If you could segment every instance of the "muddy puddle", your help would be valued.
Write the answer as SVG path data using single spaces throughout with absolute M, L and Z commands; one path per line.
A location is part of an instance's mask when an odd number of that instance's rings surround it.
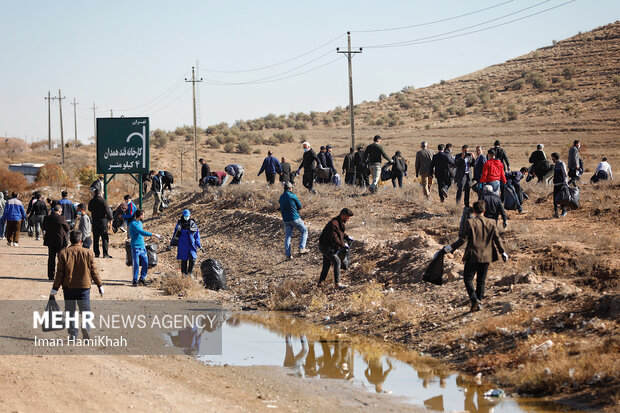
M 474 378 L 464 376 L 449 370 L 436 360 L 401 346 L 355 336 L 335 334 L 327 328 L 310 325 L 290 316 L 278 314 L 244 313 L 225 313 L 211 331 L 196 329 L 174 333 L 170 342 L 208 365 L 255 366 L 279 366 L 285 369 L 291 380 L 310 380 L 331 379 L 347 381 L 369 392 L 385 393 L 386 397 L 395 396 L 408 403 L 431 411 L 508 412 L 546 412 L 571 411 L 568 407 L 538 399 L 527 399 L 503 395 L 499 397 L 489 396 L 489 392 L 496 390 L 492 385 L 483 383 L 477 384 Z M 209 347 L 208 340 L 221 340 L 221 355 L 206 354 L 202 349 Z

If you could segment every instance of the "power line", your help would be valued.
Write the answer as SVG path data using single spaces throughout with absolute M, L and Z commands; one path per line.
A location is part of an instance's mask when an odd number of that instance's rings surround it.
M 185 76 L 180 77 L 173 85 L 168 88 L 163 92 L 154 98 L 143 104 L 136 106 L 128 108 L 118 109 L 114 109 L 114 110 L 122 112 L 135 110 L 143 107 L 147 106 L 163 97 L 166 97 L 172 93 L 179 88 L 182 83 Z
M 218 73 L 242 73 L 247 72 L 258 71 L 282 65 L 301 58 L 306 56 L 333 43 L 341 38 L 344 34 L 339 34 L 338 36 L 316 47 L 309 51 L 294 57 L 285 60 L 280 62 L 260 67 L 248 69 L 234 70 L 219 70 L 204 68 L 200 69 L 207 72 Z
M 502 6 L 509 3 L 513 2 L 515 0 L 509 0 L 504 2 L 463 14 L 447 18 L 411 25 L 398 27 L 378 29 L 360 30 L 350 32 L 355 33 L 365 33 L 380 32 L 400 30 L 413 28 L 426 26 L 444 22 L 449 21 L 468 16 L 472 15 L 495 8 Z
M 451 36 L 445 36 L 447 35 L 483 25 L 493 21 L 496 21 L 504 18 L 538 6 L 553 0 L 546 0 L 534 5 L 506 15 L 467 27 L 430 36 L 399 42 L 366 46 L 363 48 L 381 48 L 400 47 L 404 46 L 428 43 L 460 37 L 467 35 L 484 31 L 499 27 L 535 16 L 566 5 L 577 0 L 571 0 L 566 2 L 525 16 L 487 27 Z

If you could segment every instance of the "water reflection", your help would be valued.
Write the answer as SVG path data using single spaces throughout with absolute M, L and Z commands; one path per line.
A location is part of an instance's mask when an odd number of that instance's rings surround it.
M 193 328 L 171 333 L 170 339 L 174 346 L 208 364 L 225 364 L 243 366 L 259 366 L 266 365 L 283 366 L 294 379 L 315 378 L 327 378 L 349 381 L 372 392 L 387 393 L 403 397 L 410 403 L 434 411 L 468 411 L 472 413 L 509 412 L 546 412 L 560 410 L 557 405 L 550 405 L 542 401 L 524 401 L 507 398 L 501 399 L 485 398 L 484 393 L 491 388 L 487 385 L 474 385 L 463 376 L 451 373 L 436 361 L 420 358 L 414 351 L 400 347 L 393 346 L 387 351 L 384 342 L 379 345 L 371 340 L 356 339 L 354 343 L 324 330 L 289 319 L 278 320 L 275 325 L 272 318 L 262 323 L 259 316 L 250 319 L 235 315 L 223 315 L 210 331 Z M 201 354 L 201 350 L 217 329 L 221 329 L 222 355 Z

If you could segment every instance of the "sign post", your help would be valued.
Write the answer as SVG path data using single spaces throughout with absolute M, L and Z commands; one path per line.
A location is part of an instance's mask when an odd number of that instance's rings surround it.
M 149 172 L 149 117 L 136 117 L 122 118 L 97 118 L 96 122 L 97 128 L 97 173 L 104 175 L 104 196 L 107 201 L 107 184 L 118 174 L 128 174 L 139 184 L 139 206 L 142 210 L 142 175 Z M 112 175 L 108 180 L 107 175 Z

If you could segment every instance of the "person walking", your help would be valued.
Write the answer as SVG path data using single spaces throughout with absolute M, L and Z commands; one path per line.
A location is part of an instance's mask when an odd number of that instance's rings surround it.
M 486 277 L 490 263 L 497 260 L 498 255 L 495 250 L 496 249 L 502 257 L 507 262 L 508 256 L 504 248 L 495 223 L 491 220 L 484 217 L 485 207 L 485 201 L 476 201 L 473 205 L 473 217 L 467 220 L 465 224 L 465 230 L 457 241 L 450 245 L 445 246 L 442 250 L 446 253 L 450 253 L 467 243 L 463 259 L 465 263 L 464 274 L 464 279 L 466 290 L 471 302 L 471 311 L 473 312 L 481 310 L 485 292 L 485 283 Z M 476 274 L 476 286 L 474 289 L 473 279 Z
M 554 218 L 564 217 L 568 214 L 566 208 L 563 204 L 561 215 L 558 215 L 558 205 L 556 202 L 556 197 L 558 193 L 562 190 L 563 186 L 568 184 L 568 174 L 566 164 L 560 160 L 560 155 L 557 153 L 552 153 L 551 157 L 554 164 L 554 171 L 553 180 L 554 190 L 553 194 L 554 210 Z
M 502 217 L 504 230 L 507 226 L 507 215 L 502 201 L 499 195 L 494 191 L 493 187 L 489 185 L 485 185 L 483 189 L 483 199 L 485 203 L 485 210 L 484 215 L 485 217 L 493 220 L 497 225 L 500 216 Z
M 284 182 L 284 191 L 279 200 L 280 209 L 284 225 L 285 239 L 284 243 L 286 259 L 290 260 L 292 259 L 291 248 L 291 241 L 293 228 L 296 228 L 300 232 L 299 255 L 307 254 L 310 251 L 306 249 L 306 244 L 308 235 L 308 231 L 303 221 L 300 217 L 299 212 L 301 208 L 301 204 L 298 198 L 292 191 L 293 185 L 288 182 Z
M 51 214 L 45 217 L 43 224 L 44 234 L 44 241 L 43 245 L 48 247 L 48 280 L 54 280 L 56 267 L 56 258 L 58 253 L 67 246 L 67 234 L 69 231 L 69 226 L 62 212 L 62 206 L 58 204 L 53 207 Z
M 402 188 L 403 184 L 403 178 L 407 173 L 407 161 L 402 155 L 400 151 L 396 151 L 394 156 L 392 158 L 392 164 L 393 162 L 392 171 L 392 184 L 395 189 L 397 180 L 399 188 Z
M 301 163 L 297 171 L 298 175 L 303 167 L 304 171 L 302 181 L 304 187 L 308 189 L 310 193 L 315 193 L 313 187 L 314 181 L 316 174 L 316 169 L 319 164 L 319 161 L 317 155 L 311 147 L 309 142 L 305 141 L 302 145 L 304 152 Z
M 257 176 L 259 176 L 264 172 L 265 172 L 267 183 L 272 186 L 275 182 L 275 176 L 281 172 L 281 166 L 278 160 L 273 156 L 271 151 L 268 151 L 268 156 L 265 158 Z
M 365 156 L 369 165 L 371 173 L 372 181 L 369 188 L 371 193 L 376 192 L 379 184 L 381 172 L 381 157 L 385 158 L 390 164 L 392 161 L 387 155 L 383 148 L 380 144 L 382 140 L 381 135 L 376 135 L 373 139 L 373 143 L 367 146 L 365 152 Z
M 334 270 L 334 282 L 336 288 L 346 288 L 347 286 L 340 283 L 341 260 L 338 255 L 339 251 L 350 248 L 350 243 L 353 239 L 345 234 L 345 225 L 354 214 L 349 208 L 343 208 L 337 217 L 333 218 L 327 223 L 322 232 L 319 239 L 319 249 L 323 256 L 323 264 L 322 269 L 318 283 L 319 287 L 325 281 L 330 268 L 333 264 Z
M 77 215 L 79 219 L 78 229 L 81 234 L 81 243 L 83 248 L 90 249 L 92 244 L 92 240 L 91 233 L 92 229 L 90 217 L 88 215 L 85 210 L 85 205 L 81 203 L 77 206 Z
M 568 158 L 567 164 L 568 176 L 570 178 L 568 182 L 569 185 L 578 186 L 575 184 L 579 181 L 582 172 L 581 167 L 580 153 L 581 143 L 579 140 L 574 140 L 573 146 L 570 148 Z
M 7 245 L 12 246 L 18 246 L 21 226 L 21 221 L 27 218 L 22 202 L 18 199 L 18 195 L 16 192 L 12 192 L 11 197 L 6 203 L 2 217 L 2 220 L 6 222 L 6 233 Z
M 290 164 L 285 157 L 281 157 L 281 170 L 279 178 L 279 182 L 283 183 L 288 182 L 292 184 L 293 184 L 294 180 Z
M 436 178 L 440 200 L 443 203 L 447 197 L 447 192 L 449 188 L 451 179 L 450 174 L 450 168 L 455 166 L 454 163 L 453 158 L 444 152 L 445 148 L 443 144 L 438 144 L 438 152 L 433 156 L 430 167 L 430 174 Z
M 506 179 L 503 164 L 496 157 L 496 152 L 493 148 L 488 150 L 488 160 L 484 164 L 480 179 L 480 183 L 492 186 L 494 191 L 499 195 L 500 193 L 501 186 L 506 184 Z
M 71 229 L 75 228 L 76 208 L 74 204 L 68 197 L 68 191 L 62 191 L 61 194 L 62 198 L 58 202 L 63 208 L 63 213 Z
M 342 168 L 342 172 L 345 179 L 345 184 L 354 185 L 355 181 L 355 166 L 354 159 L 355 155 L 353 146 L 351 147 L 349 153 L 350 154 L 345 155 L 343 162 Z
M 76 302 L 79 309 L 80 313 L 91 312 L 90 297 L 90 290 L 93 282 L 97 285 L 101 298 L 104 294 L 104 288 L 94 259 L 93 252 L 86 248 L 82 248 L 82 241 L 83 235 L 77 230 L 70 233 L 70 239 L 71 245 L 58 254 L 58 265 L 50 295 L 55 296 L 62 285 L 65 304 L 65 312 L 73 318 L 69 325 L 68 330 L 69 335 L 75 340 L 78 333 L 78 319 L 76 309 Z M 87 323 L 84 329 L 82 327 L 82 334 L 85 339 L 89 338 L 89 329 Z
M 232 176 L 233 178 L 230 184 L 230 185 L 239 184 L 244 174 L 244 170 L 242 166 L 238 164 L 230 164 L 225 167 L 225 172 Z
M 455 159 L 456 170 L 455 175 L 455 183 L 457 186 L 456 198 L 455 198 L 457 205 L 463 195 L 464 199 L 464 205 L 469 208 L 470 193 L 471 183 L 473 175 L 473 160 L 472 156 L 468 151 L 468 145 L 462 145 L 462 151 Z
M 103 258 L 112 258 L 108 252 L 109 237 L 108 234 L 108 225 L 113 219 L 112 213 L 106 201 L 96 189 L 94 197 L 88 204 L 88 209 L 91 213 L 92 221 L 93 251 L 96 258 L 100 256 L 99 240 L 101 240 L 103 253 Z
M 370 186 L 369 178 L 369 174 L 367 160 L 362 146 L 358 146 L 353 160 L 355 169 L 355 180 L 360 187 L 365 189 Z
M 431 165 L 434 154 L 433 151 L 428 149 L 427 146 L 429 145 L 424 140 L 421 144 L 421 148 L 416 154 L 415 166 L 416 178 L 420 177 L 420 182 L 423 188 L 424 195 L 428 198 L 430 198 L 430 196 L 432 185 L 432 180 Z
M 607 158 L 604 157 L 597 167 L 591 179 L 591 183 L 597 183 L 600 181 L 609 180 L 613 180 L 613 177 L 611 165 L 607 162 Z
M 5 230 L 6 222 L 4 219 L 4 212 L 6 204 L 6 200 L 4 196 L 4 192 L 0 191 L 0 240 L 4 240 L 5 238 Z
M 496 159 L 501 162 L 503 166 L 504 172 L 509 171 L 510 171 L 510 167 L 508 158 L 506 153 L 504 149 L 502 147 L 501 149 L 501 144 L 499 140 L 494 141 L 495 159 Z
M 154 197 L 153 211 L 152 215 L 157 216 L 160 212 L 162 204 L 162 192 L 163 188 L 160 175 L 155 173 L 155 171 L 151 171 L 151 181 L 152 179 L 151 188 L 151 192 L 153 193 Z
M 454 162 L 456 157 L 452 155 L 452 150 L 453 146 L 450 142 L 445 145 L 445 149 L 444 151 L 448 157 L 449 156 L 452 160 Z M 450 180 L 448 187 L 448 190 L 451 185 L 453 179 L 454 179 L 456 171 L 456 167 L 452 165 L 449 165 L 448 168 L 449 172 Z
M 30 218 L 34 227 L 35 237 L 36 241 L 40 240 L 42 234 L 42 230 L 43 222 L 49 211 L 48 211 L 46 203 L 42 198 L 41 194 L 37 192 L 37 198 L 34 204 L 32 205 Z
M 181 260 L 181 274 L 192 276 L 197 254 L 197 250 L 202 249 L 199 231 L 196 222 L 191 218 L 191 214 L 189 210 L 186 209 L 182 211 L 182 215 L 176 224 L 171 242 L 171 246 L 177 245 L 177 260 Z
M 132 286 L 137 287 L 139 282 L 142 286 L 146 286 L 146 282 L 145 279 L 148 273 L 148 259 L 144 237 L 149 237 L 154 236 L 159 239 L 161 239 L 161 235 L 149 233 L 143 229 L 143 224 L 144 210 L 138 209 L 135 214 L 134 219 L 130 224 L 128 230 L 131 241 L 130 243 L 132 259 L 132 269 L 133 271 Z

